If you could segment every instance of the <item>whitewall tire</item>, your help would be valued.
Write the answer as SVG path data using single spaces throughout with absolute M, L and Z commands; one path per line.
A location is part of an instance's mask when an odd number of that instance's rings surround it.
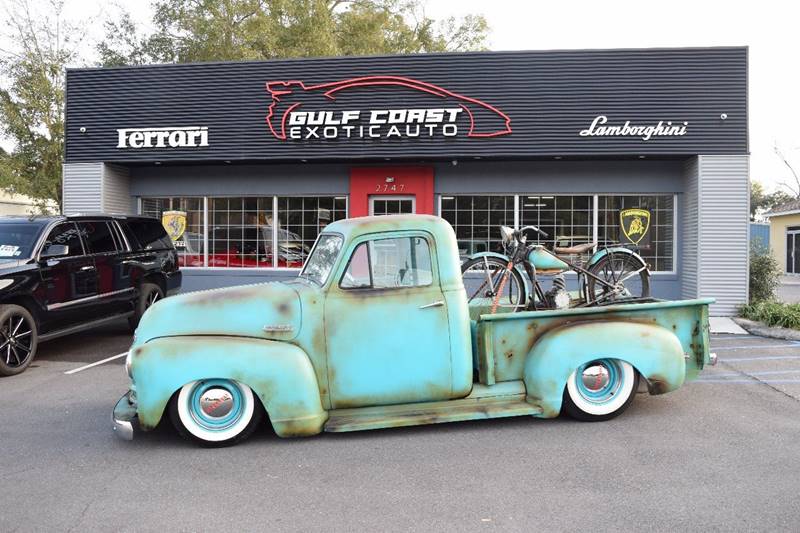
M 570 375 L 564 392 L 563 410 L 572 417 L 584 421 L 599 421 L 611 419 L 622 413 L 631 403 L 638 387 L 639 375 L 632 365 L 618 359 L 598 359 L 585 364 L 578 368 Z
M 233 444 L 244 439 L 252 433 L 261 419 L 262 410 L 260 404 L 250 388 L 236 381 L 224 379 L 209 379 L 194 381 L 183 386 L 173 398 L 170 407 L 170 417 L 178 432 L 183 436 L 207 446 L 223 446 Z

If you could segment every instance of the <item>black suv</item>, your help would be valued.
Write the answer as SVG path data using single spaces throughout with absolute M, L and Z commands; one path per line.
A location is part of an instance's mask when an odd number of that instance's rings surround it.
M 130 216 L 84 215 L 48 217 L 0 217 L 0 376 L 14 375 L 24 371 L 34 358 L 39 342 L 126 317 L 134 330 L 145 310 L 157 300 L 180 290 L 181 279 L 175 247 L 160 222 L 156 219 Z

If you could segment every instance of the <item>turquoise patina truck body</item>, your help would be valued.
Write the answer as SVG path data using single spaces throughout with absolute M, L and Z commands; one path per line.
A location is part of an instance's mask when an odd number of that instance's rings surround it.
M 162 300 L 147 311 L 140 324 L 126 363 L 132 388 L 114 408 L 114 427 L 121 436 L 131 438 L 136 425 L 145 431 L 154 428 L 169 411 L 180 428 L 197 422 L 203 428 L 189 432 L 204 442 L 206 431 L 228 431 L 216 441 L 231 441 L 233 422 L 263 408 L 277 435 L 288 436 L 517 415 L 552 417 L 560 414 L 565 397 L 571 405 L 569 381 L 591 401 L 605 394 L 606 401 L 619 401 L 625 374 L 643 377 L 652 395 L 675 390 L 710 362 L 707 300 L 641 303 L 569 310 L 487 314 L 467 304 L 453 228 L 440 218 L 420 214 L 350 219 L 329 224 L 321 235 L 301 276 L 294 280 L 190 293 Z M 617 389 L 602 392 L 618 374 Z M 256 400 L 254 406 L 247 406 L 248 390 Z M 588 405 L 587 414 L 604 414 Z M 214 410 L 224 405 L 225 417 Z

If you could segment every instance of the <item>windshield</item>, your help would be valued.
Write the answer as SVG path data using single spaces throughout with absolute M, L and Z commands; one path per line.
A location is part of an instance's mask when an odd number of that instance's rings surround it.
M 39 235 L 42 229 L 42 225 L 36 224 L 12 223 L 0 223 L 0 261 L 5 261 L 31 257 Z
M 341 236 L 333 234 L 320 234 L 311 254 L 308 259 L 300 275 L 300 276 L 310 280 L 320 285 L 325 283 L 333 267 L 341 249 L 343 241 Z

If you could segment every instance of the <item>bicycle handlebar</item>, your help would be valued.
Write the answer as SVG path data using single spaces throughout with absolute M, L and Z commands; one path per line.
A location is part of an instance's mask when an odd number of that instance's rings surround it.
M 532 225 L 528 225 L 530 226 L 525 226 L 519 229 L 518 231 L 521 235 L 525 230 L 530 229 L 531 229 L 537 232 L 546 238 L 550 238 L 548 234 L 537 227 Z

